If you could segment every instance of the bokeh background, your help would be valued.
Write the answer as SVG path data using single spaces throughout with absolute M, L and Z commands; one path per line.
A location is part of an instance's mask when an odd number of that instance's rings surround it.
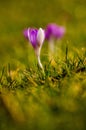
M 11 70 L 15 70 L 13 74 L 15 78 L 16 76 L 17 70 L 21 69 L 23 70 L 26 68 L 31 68 L 31 72 L 28 77 L 32 76 L 32 79 L 29 79 L 33 86 L 28 85 L 28 93 L 22 87 L 16 91 L 16 95 L 10 91 L 5 94 L 0 96 L 0 130 L 15 130 L 19 129 L 26 130 L 32 129 L 30 130 L 58 130 L 56 129 L 63 130 L 86 130 L 86 124 L 85 126 L 86 118 L 86 104 L 85 106 L 86 98 L 86 73 L 84 74 L 75 75 L 70 78 L 67 77 L 57 81 L 55 85 L 53 83 L 49 87 L 50 79 L 47 78 L 45 81 L 46 83 L 45 87 L 41 82 L 39 78 L 36 82 L 33 82 L 36 77 L 35 67 L 37 69 L 37 63 L 33 48 L 23 36 L 23 29 L 29 27 L 35 27 L 39 28 L 40 27 L 45 28 L 48 23 L 55 23 L 64 26 L 66 29 L 66 33 L 61 42 L 62 43 L 56 46 L 59 46 L 58 53 L 59 56 L 61 50 L 62 60 L 65 53 L 65 49 L 67 44 L 69 51 L 75 50 L 79 56 L 83 53 L 86 48 L 86 1 L 84 0 L 27 0 L 0 0 L 0 77 L 2 73 L 2 68 L 10 65 Z M 45 41 L 42 49 L 41 56 L 42 62 L 44 66 L 48 62 L 48 45 L 47 41 Z M 25 115 L 27 120 L 25 126 L 21 126 L 23 121 Z M 18 74 L 18 76 L 18 83 L 22 82 Z M 1 91 L 5 86 L 0 86 Z M 39 87 L 35 87 L 38 83 Z M 59 87 L 61 90 L 60 92 Z M 25 109 L 25 114 L 24 112 Z M 41 87 L 40 86 L 41 83 Z
M 70 0 L 72 1 L 66 0 L 49 0 L 51 1 L 45 0 L 47 1 L 39 0 L 17 0 L 19 1 L 15 0 L 16 1 L 11 0 L 5 1 L 7 0 L 1 0 L 0 3 L 0 63 L 1 61 L 0 67 L 0 69 L 3 64 L 11 63 L 15 64 L 15 60 L 16 61 L 16 65 L 19 64 L 29 65 L 29 62 L 27 61 L 31 60 L 31 56 L 33 56 L 33 50 L 31 46 L 28 47 L 28 42 L 24 40 L 23 34 L 22 32 L 24 28 L 31 27 L 37 27 L 37 28 L 41 27 L 45 28 L 48 23 L 55 23 L 66 27 L 66 35 L 64 38 L 63 43 L 63 47 L 67 42 L 70 44 L 77 47 L 78 48 L 84 48 L 86 45 L 86 11 L 85 0 Z M 47 46 L 46 43 L 43 45 Z

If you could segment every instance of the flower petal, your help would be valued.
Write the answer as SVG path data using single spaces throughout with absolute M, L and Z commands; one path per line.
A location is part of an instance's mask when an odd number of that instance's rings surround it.
M 28 29 L 24 29 L 23 32 L 24 37 L 27 39 L 28 39 Z
M 37 42 L 39 46 L 43 44 L 45 38 L 45 34 L 43 29 L 41 28 L 39 28 L 37 35 Z
M 65 28 L 61 26 L 59 26 L 55 24 L 51 23 L 53 24 L 50 24 L 46 27 L 45 32 L 45 36 L 47 40 L 48 38 L 48 40 L 52 37 L 57 39 L 61 38 L 64 34 L 65 32 Z
M 37 29 L 29 28 L 28 31 L 28 37 L 30 42 L 34 48 L 36 47 L 37 43 L 37 34 L 38 30 Z

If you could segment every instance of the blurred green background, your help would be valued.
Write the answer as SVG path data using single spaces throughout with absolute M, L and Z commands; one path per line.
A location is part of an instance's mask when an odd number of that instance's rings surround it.
M 64 38 L 63 43 L 63 47 L 67 42 L 68 41 L 70 45 L 76 46 L 78 48 L 82 48 L 86 47 L 86 11 L 85 0 L 70 0 L 72 1 L 66 0 L 49 0 L 51 1 L 45 0 L 47 1 L 41 0 L 33 0 L 35 1 L 29 0 L 14 0 L 16 1 L 11 0 L 5 1 L 7 0 L 1 0 L 0 3 L 0 63 L 1 61 L 0 68 L 4 65 L 11 62 L 11 63 L 15 64 L 15 61 L 17 61 L 16 64 L 20 65 L 22 62 L 22 65 L 29 65 L 29 59 L 31 63 L 31 56 L 33 56 L 33 48 L 27 44 L 29 42 L 25 41 L 25 40 L 22 33 L 23 29 L 27 27 L 41 27 L 45 28 L 48 23 L 52 23 L 53 22 L 66 27 L 66 35 Z M 47 46 L 47 42 L 43 45 Z
M 10 65 L 13 70 L 13 77 L 18 77 L 19 83 L 24 84 L 19 78 L 20 74 L 16 71 L 20 69 L 24 70 L 26 68 L 31 68 L 28 78 L 31 78 L 30 85 L 25 84 L 26 90 L 23 90 L 22 87 L 16 91 L 16 97 L 14 93 L 7 91 L 8 92 L 3 91 L 3 93 L 0 97 L 0 130 L 15 130 L 19 129 L 26 130 L 58 130 L 56 129 L 63 130 L 86 130 L 86 124 L 85 126 L 86 118 L 86 103 L 85 105 L 86 99 L 86 74 L 85 72 L 68 77 L 55 81 L 55 84 L 50 81 L 52 77 L 48 77 L 44 80 L 40 79 L 40 71 L 38 76 L 35 70 L 37 61 L 32 47 L 25 39 L 22 32 L 24 28 L 29 27 L 37 27 L 37 28 L 41 27 L 45 28 L 48 23 L 55 23 L 66 27 L 66 33 L 59 47 L 64 55 L 60 56 L 65 56 L 65 48 L 67 43 L 69 48 L 74 48 L 81 55 L 86 47 L 86 1 L 84 0 L 38 0 L 0 0 L 0 74 L 1 76 L 1 71 L 4 66 Z M 45 40 L 42 50 L 41 56 L 43 65 L 45 65 L 45 60 L 46 62 L 48 58 L 45 56 L 48 55 L 47 43 Z M 26 120 L 25 126 L 22 125 L 25 116 Z M 3 88 L 7 86 L 0 86 L 0 90 L 5 89 Z M 34 82 L 35 81 L 38 77 L 38 81 Z M 45 80 L 45 83 L 41 82 Z M 63 57 L 60 58 L 63 59 Z M 71 50 L 73 49 L 68 49 Z M 86 59 L 85 62 L 86 64 Z

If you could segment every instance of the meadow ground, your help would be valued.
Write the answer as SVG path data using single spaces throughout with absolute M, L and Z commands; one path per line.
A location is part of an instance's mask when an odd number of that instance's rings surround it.
M 85 0 L 79 1 L 81 0 L 71 0 L 73 1 L 65 0 L 52 0 L 48 1 L 40 0 L 22 0 L 20 1 L 4 0 L 0 2 L 0 130 L 53 130 L 86 130 L 86 11 Z M 24 28 L 29 27 L 41 27 L 45 28 L 47 24 L 53 22 L 66 27 L 66 33 L 62 40 L 55 44 L 55 53 L 51 61 L 49 58 L 48 41 L 44 42 L 41 53 L 41 60 L 43 64 L 44 68 L 44 74 L 40 69 L 37 64 L 37 60 L 35 56 L 34 51 L 32 47 L 24 38 L 22 32 Z

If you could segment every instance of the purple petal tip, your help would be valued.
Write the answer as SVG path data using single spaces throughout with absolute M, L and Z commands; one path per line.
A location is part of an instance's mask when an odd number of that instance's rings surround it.
M 55 24 L 51 23 L 53 24 L 48 24 L 45 30 L 45 36 L 48 41 L 51 37 L 52 37 L 56 39 L 59 39 L 63 37 L 65 33 L 66 30 L 65 27 L 61 26 L 59 26 Z
M 24 29 L 23 32 L 24 37 L 27 39 L 28 39 L 28 29 Z

